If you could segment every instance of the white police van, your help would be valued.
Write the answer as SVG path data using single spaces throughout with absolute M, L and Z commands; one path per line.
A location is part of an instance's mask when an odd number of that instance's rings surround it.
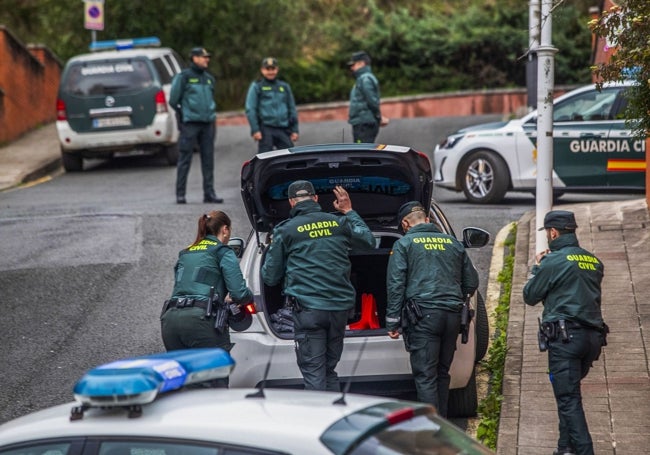
M 562 95 L 554 101 L 553 120 L 553 188 L 557 196 L 569 192 L 643 192 L 645 188 L 646 159 L 645 138 L 634 137 L 623 116 L 627 103 L 625 90 L 632 82 L 606 84 L 599 92 L 593 84 Z M 435 184 L 446 189 L 461 191 L 471 203 L 496 203 L 502 200 L 507 191 L 535 192 L 537 173 L 537 110 L 521 118 L 509 121 L 477 125 L 462 129 L 449 136 L 434 149 Z
M 124 40 L 102 41 L 93 42 L 90 47 L 92 53 L 76 56 L 68 61 L 62 73 L 56 105 L 57 113 L 56 127 L 61 148 L 63 167 L 70 172 L 83 170 L 83 159 L 145 154 L 165 157 L 169 165 L 175 165 L 178 159 L 178 143 L 179 133 L 175 111 L 170 106 L 168 102 L 172 78 L 186 66 L 183 59 L 171 48 L 161 48 L 159 38 L 149 37 Z
M 218 389 L 201 387 L 202 381 L 228 376 L 235 365 L 229 354 L 217 347 L 175 351 L 116 361 L 93 369 L 83 376 L 74 387 L 74 402 L 45 409 L 0 425 L 0 455 L 197 455 L 364 454 L 389 453 L 393 454 L 452 453 L 479 455 L 493 453 L 438 415 L 432 407 L 424 404 L 366 396 L 321 392 L 260 389 Z

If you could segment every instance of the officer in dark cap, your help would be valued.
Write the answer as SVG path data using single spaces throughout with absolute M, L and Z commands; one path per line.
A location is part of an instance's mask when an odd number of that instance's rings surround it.
M 299 137 L 298 118 L 294 97 L 290 85 L 286 82 L 277 78 L 279 68 L 277 60 L 272 57 L 266 57 L 261 64 L 261 70 L 262 77 L 250 85 L 246 99 L 245 108 L 253 139 L 258 142 L 258 153 L 269 151 L 275 148 L 280 149 L 292 147 Z
M 601 286 L 604 270 L 602 262 L 590 252 L 580 247 L 575 231 L 578 227 L 573 212 L 557 210 L 546 213 L 541 230 L 546 230 L 549 249 L 536 255 L 531 277 L 524 287 L 523 296 L 526 304 L 535 305 L 542 300 L 544 306 L 540 328 L 540 350 L 547 350 L 549 375 L 557 404 L 559 420 L 559 437 L 554 455 L 585 455 L 594 454 L 593 445 L 582 405 L 580 380 L 587 375 L 593 362 L 598 359 L 608 331 L 601 314 Z
M 265 256 L 262 272 L 263 281 L 271 287 L 283 281 L 283 292 L 292 307 L 297 363 L 302 373 L 306 389 L 317 390 L 339 391 L 339 379 L 335 370 L 342 353 L 344 336 L 349 312 L 355 305 L 355 290 L 350 280 L 351 264 L 348 254 L 351 248 L 372 249 L 375 244 L 373 234 L 358 213 L 354 211 L 347 191 L 342 186 L 336 186 L 333 191 L 336 198 L 332 205 L 341 215 L 323 212 L 313 185 L 310 181 L 300 180 L 289 184 L 288 197 L 291 208 L 290 218 L 275 226 L 272 235 L 272 242 Z
M 352 124 L 353 142 L 358 143 L 374 143 L 380 127 L 388 124 L 388 118 L 381 115 L 380 104 L 380 90 L 378 81 L 371 69 L 371 57 L 364 51 L 353 53 L 347 64 L 356 80 L 350 94 L 349 117 L 348 123 Z
M 453 237 L 444 233 L 429 220 L 427 209 L 419 202 L 413 201 L 400 206 L 397 217 L 398 227 L 406 234 L 394 243 L 387 270 L 387 302 L 386 327 L 391 338 L 397 339 L 402 328 L 406 350 L 410 352 L 411 365 L 417 391 L 418 400 L 435 406 L 441 416 L 447 417 L 450 378 L 449 371 L 454 355 L 461 324 L 461 312 L 466 296 L 474 293 L 479 283 L 478 274 L 462 243 Z
M 214 144 L 216 132 L 216 103 L 214 99 L 216 83 L 216 79 L 207 71 L 210 57 L 210 53 L 202 47 L 194 47 L 190 53 L 191 65 L 176 75 L 172 82 L 169 103 L 177 111 L 180 131 L 179 146 L 179 157 L 177 165 L 176 194 L 176 201 L 180 204 L 186 203 L 186 194 L 187 179 L 195 146 L 198 144 L 200 153 L 203 182 L 203 202 L 208 203 L 222 203 L 223 199 L 216 195 L 214 185 Z

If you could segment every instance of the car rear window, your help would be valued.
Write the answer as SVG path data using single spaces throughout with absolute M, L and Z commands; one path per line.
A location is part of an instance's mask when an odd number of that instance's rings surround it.
M 111 95 L 129 93 L 150 87 L 155 83 L 148 61 L 141 59 L 130 59 L 128 60 L 120 60 L 89 62 L 80 62 L 72 65 L 67 72 L 63 87 L 64 92 L 79 96 Z
M 309 179 L 313 185 L 317 194 L 330 193 L 338 185 L 343 186 L 348 192 L 360 194 L 401 195 L 407 194 L 411 189 L 411 185 L 407 182 L 392 178 L 376 176 L 342 176 L 322 178 L 313 178 Z M 271 186 L 268 190 L 268 196 L 273 200 L 286 200 L 288 196 L 288 188 L 292 181 L 287 181 Z

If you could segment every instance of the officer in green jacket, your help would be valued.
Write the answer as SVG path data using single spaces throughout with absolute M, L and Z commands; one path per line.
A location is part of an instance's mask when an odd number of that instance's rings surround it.
M 350 93 L 349 116 L 348 123 L 352 125 L 353 143 L 374 143 L 380 127 L 388 124 L 388 118 L 381 116 L 379 82 L 372 72 L 370 64 L 372 59 L 365 51 L 354 52 L 347 63 L 356 80 Z
M 593 454 L 593 445 L 582 405 L 580 381 L 588 374 L 593 361 L 598 360 L 608 330 L 604 323 L 601 311 L 601 286 L 604 270 L 602 262 L 590 252 L 580 247 L 575 231 L 577 227 L 574 214 L 568 211 L 557 210 L 548 212 L 545 217 L 542 229 L 546 230 L 549 249 L 536 255 L 536 262 L 532 269 L 532 274 L 523 291 L 525 304 L 534 305 L 542 300 L 544 306 L 540 328 L 540 350 L 548 350 L 548 361 L 549 375 L 558 408 L 559 424 L 559 439 L 554 455 Z
M 411 365 L 419 401 L 432 404 L 443 417 L 447 416 L 450 377 L 449 371 L 454 355 L 461 325 L 461 312 L 466 296 L 474 293 L 479 283 L 478 274 L 462 243 L 453 237 L 441 232 L 435 224 L 430 223 L 426 209 L 416 200 L 401 206 L 398 212 L 398 225 L 405 233 L 403 237 L 394 243 L 387 269 L 387 302 L 386 327 L 391 338 L 397 339 L 402 328 L 406 350 L 410 352 Z
M 203 184 L 204 203 L 222 203 L 223 199 L 216 196 L 214 185 L 214 144 L 216 132 L 216 103 L 214 99 L 216 79 L 207 71 L 210 55 L 205 49 L 198 47 L 191 50 L 190 57 L 192 62 L 190 67 L 177 74 L 172 81 L 169 103 L 176 110 L 179 121 L 180 134 L 179 143 L 179 157 L 177 165 L 176 196 L 177 203 L 182 204 L 187 203 L 185 195 L 189 170 L 195 145 L 198 144 L 200 153 Z
M 266 254 L 262 270 L 263 281 L 268 285 L 277 285 L 284 277 L 283 292 L 292 304 L 297 362 L 303 376 L 306 389 L 317 390 L 339 391 L 339 380 L 335 369 L 342 353 L 344 336 L 349 312 L 355 305 L 355 290 L 350 280 L 351 265 L 348 253 L 350 248 L 371 249 L 375 246 L 374 236 L 361 217 L 354 211 L 347 191 L 340 186 L 334 188 L 335 200 L 333 205 L 343 216 L 322 211 L 314 188 L 310 181 L 298 180 L 289 185 L 288 197 L 291 207 L 290 218 L 277 225 L 273 231 L 271 244 Z
M 218 347 L 230 351 L 231 345 L 228 327 L 215 328 L 215 315 L 219 305 L 226 301 L 241 305 L 253 301 L 253 293 L 247 286 L 242 274 L 236 254 L 227 246 L 231 233 L 231 220 L 223 211 L 212 211 L 199 217 L 197 235 L 193 244 L 181 251 L 174 269 L 175 281 L 171 299 L 166 302 L 161 319 L 162 339 L 167 350 L 207 347 Z M 228 387 L 228 378 L 208 382 L 214 387 Z
M 298 119 L 295 102 L 290 85 L 284 81 L 277 79 L 279 68 L 276 58 L 268 57 L 262 61 L 261 70 L 262 77 L 250 85 L 246 98 L 245 109 L 253 139 L 258 142 L 258 153 L 269 151 L 275 148 L 280 149 L 292 147 L 299 137 Z

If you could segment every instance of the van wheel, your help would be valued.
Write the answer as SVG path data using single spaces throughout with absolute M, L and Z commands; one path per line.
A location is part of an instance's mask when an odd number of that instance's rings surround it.
M 464 195 L 470 202 L 477 203 L 497 203 L 501 201 L 507 191 L 509 185 L 510 179 L 508 168 L 504 161 L 494 153 L 485 150 L 481 150 L 473 153 L 463 161 L 459 168 L 460 172 L 459 176 L 460 182 Z
M 164 156 L 167 161 L 168 165 L 173 166 L 177 164 L 179 156 L 179 147 L 177 143 L 171 145 L 163 147 L 163 152 Z
M 467 386 L 461 389 L 452 389 L 449 391 L 448 408 L 448 417 L 451 418 L 474 417 L 477 413 L 478 403 L 476 380 L 476 373 L 474 369 L 469 379 Z
M 485 356 L 487 352 L 489 343 L 489 321 L 486 306 L 483 298 L 481 294 L 477 292 L 477 303 L 475 324 L 476 346 L 476 362 L 481 361 Z
M 75 153 L 70 153 L 61 151 L 62 157 L 62 162 L 64 169 L 68 172 L 79 172 L 83 170 L 83 159 L 81 154 Z

